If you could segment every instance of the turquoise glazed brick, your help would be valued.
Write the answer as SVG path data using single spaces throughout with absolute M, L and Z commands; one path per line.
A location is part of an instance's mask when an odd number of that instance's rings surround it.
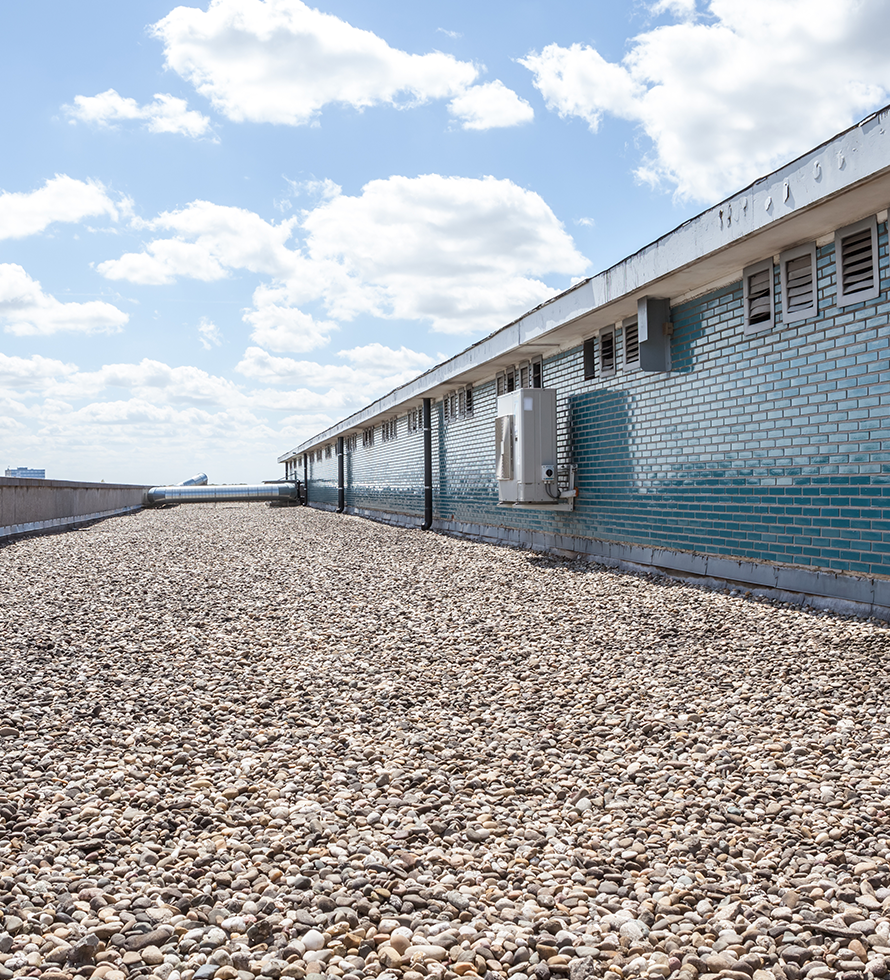
M 744 336 L 741 281 L 672 308 L 671 372 L 647 373 L 623 366 L 623 331 L 616 331 L 618 368 L 611 377 L 584 380 L 581 346 L 544 360 L 544 385 L 558 391 L 558 462 L 575 464 L 580 495 L 573 513 L 499 509 L 494 467 L 495 377 L 474 387 L 474 415 L 445 423 L 440 401 L 433 411 L 434 519 L 603 539 L 609 541 L 872 574 L 890 574 L 890 348 L 886 341 L 889 306 L 886 291 L 875 301 L 837 309 L 833 244 L 818 250 L 819 314 L 808 321 L 782 324 L 778 272 L 775 268 L 776 324 L 772 330 Z M 422 434 L 408 432 L 406 416 L 399 416 L 396 439 L 384 443 L 378 426 L 373 447 L 358 446 L 346 459 L 348 506 L 422 517 Z M 309 495 L 314 503 L 337 504 L 336 455 L 310 464 Z M 886 225 L 878 226 L 883 280 L 887 281 L 888 265 Z

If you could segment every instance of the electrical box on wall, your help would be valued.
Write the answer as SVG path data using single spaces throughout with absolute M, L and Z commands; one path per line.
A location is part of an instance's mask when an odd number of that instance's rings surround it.
M 667 372 L 671 370 L 670 321 L 670 299 L 661 299 L 648 296 L 638 299 L 638 315 L 639 365 L 641 370 L 653 372 Z
M 498 397 L 495 435 L 496 439 L 496 470 L 500 503 L 555 504 L 561 499 L 557 484 L 556 390 L 540 388 L 521 388 Z

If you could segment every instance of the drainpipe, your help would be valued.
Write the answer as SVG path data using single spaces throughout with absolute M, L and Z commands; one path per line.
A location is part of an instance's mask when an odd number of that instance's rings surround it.
M 431 529 L 433 521 L 432 457 L 431 422 L 431 398 L 424 398 L 422 406 L 423 443 L 424 465 L 424 519 L 421 529 L 426 530 Z
M 345 493 L 344 470 L 344 439 L 341 435 L 337 441 L 338 479 L 338 500 L 337 513 L 343 513 L 345 509 Z
M 307 506 L 309 502 L 308 487 L 308 455 L 304 451 L 303 458 L 304 486 L 303 506 Z

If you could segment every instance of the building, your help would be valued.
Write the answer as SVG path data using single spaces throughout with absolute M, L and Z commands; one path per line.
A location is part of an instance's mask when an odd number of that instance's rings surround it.
M 4 475 L 8 478 L 29 479 L 45 479 L 45 469 L 34 469 L 26 467 L 18 467 L 13 469 L 7 469 Z
M 464 351 L 281 456 L 288 477 L 305 480 L 310 504 L 533 548 L 585 553 L 611 563 L 758 589 L 890 618 L 890 283 L 887 223 L 890 200 L 890 106 L 698 216 L 608 270 L 579 283 Z M 518 507 L 500 502 L 495 445 L 499 394 L 542 386 L 556 391 L 557 460 L 560 488 L 577 487 L 578 497 Z M 423 431 L 424 405 L 430 417 L 429 433 Z

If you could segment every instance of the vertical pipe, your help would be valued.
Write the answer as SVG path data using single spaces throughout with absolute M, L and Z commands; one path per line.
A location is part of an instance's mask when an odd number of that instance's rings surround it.
M 424 398 L 422 406 L 424 471 L 424 519 L 421 529 L 428 530 L 432 527 L 433 519 L 432 457 L 431 422 L 431 398 Z
M 338 488 L 338 500 L 337 513 L 343 513 L 345 509 L 345 492 L 344 469 L 344 436 L 339 436 L 337 442 Z
M 305 506 L 309 504 L 308 481 L 308 454 L 304 453 L 303 458 L 304 492 L 303 495 L 303 505 Z

